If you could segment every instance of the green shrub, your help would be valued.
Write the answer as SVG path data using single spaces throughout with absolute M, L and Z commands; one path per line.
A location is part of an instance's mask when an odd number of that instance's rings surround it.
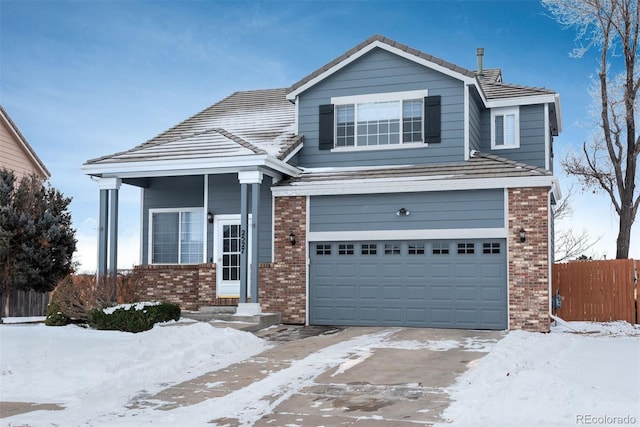
M 151 329 L 155 323 L 180 319 L 180 309 L 178 305 L 170 303 L 161 303 L 161 304 L 150 306 L 145 306 L 138 310 L 133 306 L 128 308 L 122 307 L 116 309 L 110 313 L 106 313 L 102 310 L 94 310 L 89 313 L 89 325 L 95 329 L 104 330 L 116 330 L 135 333 L 145 331 Z
M 71 323 L 71 319 L 62 313 L 59 306 L 57 302 L 53 301 L 47 306 L 45 325 L 50 326 L 64 326 Z
M 171 303 L 164 302 L 157 305 L 144 307 L 151 314 L 154 319 L 154 323 L 165 322 L 169 321 L 174 320 L 176 321 L 180 319 L 181 311 L 178 305 Z

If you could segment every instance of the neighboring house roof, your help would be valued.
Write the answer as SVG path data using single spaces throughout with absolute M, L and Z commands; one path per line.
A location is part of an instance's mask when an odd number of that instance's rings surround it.
M 285 98 L 285 89 L 260 90 L 236 92 L 148 141 L 129 150 L 87 161 L 86 165 L 131 162 L 193 159 L 244 156 L 258 154 L 266 154 L 280 160 L 284 159 L 302 142 L 302 137 L 295 134 L 295 107 Z
M 274 186 L 274 193 L 279 195 L 308 194 L 339 194 L 377 192 L 385 192 L 381 185 L 385 182 L 394 183 L 398 191 L 404 191 L 400 187 L 405 187 L 406 191 L 419 191 L 429 184 L 431 190 L 441 188 L 450 190 L 454 186 L 459 189 L 489 188 L 488 182 L 500 183 L 495 188 L 504 187 L 509 180 L 518 185 L 539 186 L 543 185 L 553 187 L 555 192 L 559 192 L 556 178 L 550 171 L 481 152 L 475 151 L 467 162 L 401 166 L 361 167 L 353 168 L 322 168 L 304 169 L 300 175 L 285 180 Z M 524 183 L 518 180 L 525 179 Z
M 0 120 L 8 133 L 3 130 L 0 131 L 0 152 L 2 153 L 0 167 L 5 167 L 20 173 L 34 173 L 44 179 L 50 178 L 51 174 L 44 164 L 2 106 L 0 104 Z M 13 160 L 11 154 L 23 157 L 29 164 L 28 166 L 15 157 Z

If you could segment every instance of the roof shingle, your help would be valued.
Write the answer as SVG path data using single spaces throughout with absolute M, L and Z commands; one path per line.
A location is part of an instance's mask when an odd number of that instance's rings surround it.
M 295 108 L 286 98 L 286 89 L 261 90 L 236 92 L 157 136 L 129 150 L 91 160 L 87 164 L 113 163 L 135 161 L 175 160 L 184 158 L 237 156 L 257 154 L 268 154 L 281 160 L 301 142 L 302 138 L 295 134 Z

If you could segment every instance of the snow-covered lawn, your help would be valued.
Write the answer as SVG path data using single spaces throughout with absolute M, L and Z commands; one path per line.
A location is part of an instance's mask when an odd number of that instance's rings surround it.
M 251 334 L 227 328 L 216 328 L 204 322 L 169 326 L 157 326 L 149 331 L 136 334 L 86 329 L 74 326 L 48 327 L 41 325 L 0 325 L 0 401 L 60 404 L 68 409 L 54 412 L 42 411 L 0 419 L 0 425 L 50 426 L 54 418 L 57 425 L 84 425 L 109 414 L 122 413 L 132 398 L 143 393 L 152 394 L 168 386 L 244 360 L 265 350 L 271 345 Z M 557 326 L 550 335 L 511 331 L 484 357 L 480 359 L 448 390 L 454 402 L 444 413 L 444 418 L 452 422 L 441 425 L 471 426 L 590 425 L 640 425 L 640 328 L 621 322 L 610 324 L 572 323 L 570 327 L 586 333 L 577 333 Z M 304 363 L 308 372 L 327 370 L 328 354 L 319 359 L 310 355 Z M 335 367 L 348 361 L 351 354 L 336 346 Z M 158 421 L 169 415 L 166 411 L 157 411 Z M 374 350 L 377 345 L 371 337 Z
M 597 323 L 569 322 L 571 330 L 563 326 L 554 327 L 551 334 L 542 334 L 513 331 L 500 341 L 487 356 L 477 361 L 477 365 L 465 373 L 449 391 L 454 402 L 442 415 L 454 426 L 559 426 L 594 425 L 640 425 L 640 327 L 621 322 L 603 324 Z

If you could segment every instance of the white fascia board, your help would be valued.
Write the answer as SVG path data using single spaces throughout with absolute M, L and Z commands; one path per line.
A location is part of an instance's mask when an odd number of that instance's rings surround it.
M 301 172 L 298 168 L 264 154 L 221 158 L 207 158 L 149 161 L 109 163 L 82 165 L 81 170 L 88 175 L 108 177 L 131 178 L 177 175 L 211 174 L 235 172 L 260 167 L 268 167 L 288 175 L 296 176 Z
M 542 176 L 538 177 L 514 177 L 498 178 L 454 179 L 441 179 L 433 180 L 408 177 L 401 179 L 374 179 L 327 181 L 319 183 L 284 186 L 280 187 L 277 186 L 270 188 L 275 196 L 285 196 L 367 194 L 394 193 L 467 190 L 493 189 L 497 188 L 550 187 L 559 189 L 558 182 L 555 176 Z
M 286 156 L 283 160 L 283 162 L 288 164 L 288 163 L 295 155 L 299 153 L 299 151 L 303 148 L 304 142 L 299 143 L 296 148 Z
M 550 170 L 551 168 L 551 155 L 550 151 L 551 137 L 550 133 L 549 112 L 549 105 L 544 103 L 544 139 L 545 161 L 545 169 Z
M 464 159 L 465 161 L 469 160 L 470 150 L 470 99 L 469 86 L 466 84 L 464 84 L 464 90 L 463 88 L 464 98 L 464 103 L 463 124 L 464 140 L 463 144 L 464 148 Z
M 399 49 L 380 41 L 376 40 L 342 61 L 317 76 L 287 95 L 287 100 L 295 100 L 297 96 L 311 87 L 353 62 L 372 50 L 376 48 L 380 48 L 394 54 L 439 72 L 446 75 L 470 84 L 474 82 L 475 78 L 469 77 L 410 53 Z
M 515 106 L 524 105 L 529 105 L 549 103 L 556 103 L 556 94 L 546 94 L 544 95 L 527 96 L 508 98 L 487 101 L 486 104 L 487 108 L 494 108 Z
M 555 105 L 555 110 L 557 121 L 557 125 L 558 135 L 562 130 L 562 116 L 561 112 L 560 95 L 556 93 L 554 101 Z
M 403 240 L 433 240 L 456 239 L 473 239 L 508 238 L 508 230 L 505 228 L 466 228 L 462 229 L 428 229 L 406 230 L 377 230 L 355 231 L 338 231 L 308 232 L 306 241 L 375 241 L 386 240 L 390 241 Z

